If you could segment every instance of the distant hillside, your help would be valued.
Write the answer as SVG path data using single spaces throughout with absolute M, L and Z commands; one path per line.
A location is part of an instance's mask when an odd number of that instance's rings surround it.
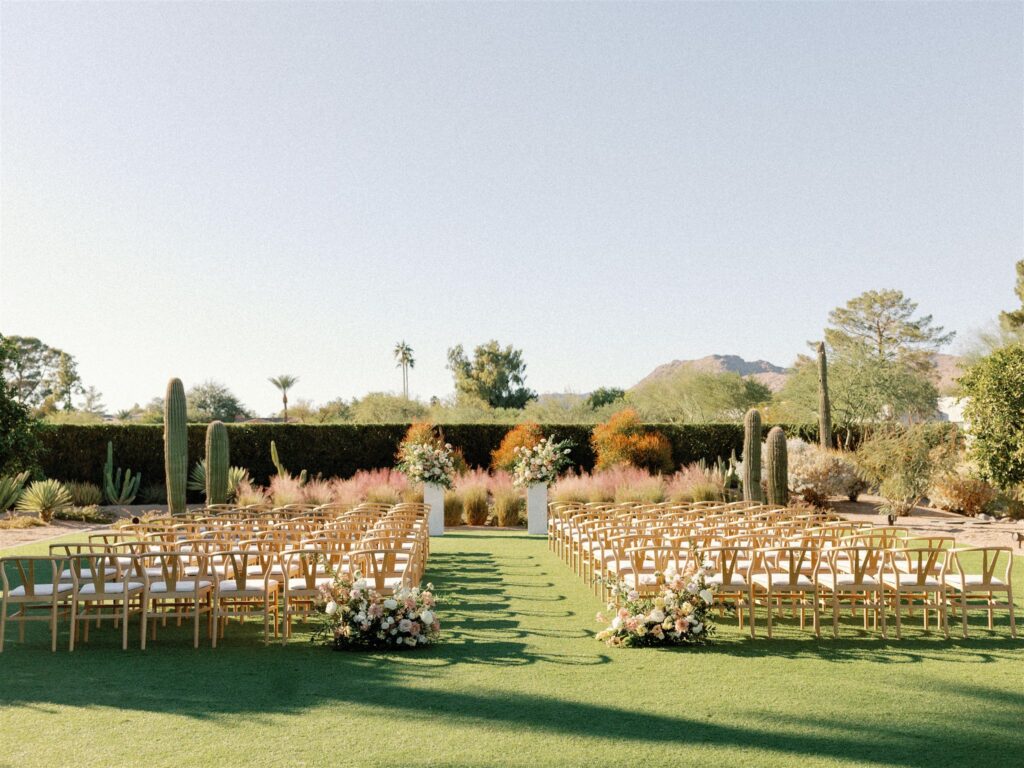
M 735 373 L 745 378 L 755 379 L 765 385 L 773 392 L 779 391 L 784 385 L 789 373 L 787 369 L 764 360 L 748 361 L 736 355 L 720 355 L 716 354 L 693 360 L 677 360 L 660 365 L 634 386 L 639 386 L 674 374 L 683 369 L 688 369 L 711 373 Z M 963 372 L 960 365 L 963 360 L 960 356 L 939 353 L 933 357 L 936 367 L 934 379 L 940 394 L 949 394 L 955 390 L 955 381 Z
M 748 361 L 736 355 L 710 355 L 696 360 L 676 360 L 659 366 L 636 384 L 639 386 L 672 375 L 684 368 L 709 373 L 735 373 L 743 377 L 756 379 L 773 391 L 778 391 L 784 383 L 787 375 L 786 369 L 764 360 Z

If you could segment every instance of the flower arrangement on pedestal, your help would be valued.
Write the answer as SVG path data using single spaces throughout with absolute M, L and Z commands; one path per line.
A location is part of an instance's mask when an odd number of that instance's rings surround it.
M 354 576 L 335 574 L 333 581 L 322 585 L 314 603 L 320 625 L 313 638 L 340 650 L 358 648 L 373 648 L 396 649 L 422 647 L 436 642 L 440 636 L 440 623 L 435 613 L 436 602 L 431 584 L 425 588 L 400 588 L 392 595 L 381 595 L 358 573 Z
M 571 464 L 569 457 L 573 443 L 569 440 L 557 442 L 552 437 L 542 439 L 531 447 L 520 446 L 515 449 L 515 461 L 512 470 L 514 484 L 521 487 L 527 487 L 539 484 L 549 486 L 555 482 L 561 472 Z
M 613 595 L 624 597 L 622 605 L 609 604 L 610 619 L 602 613 L 597 613 L 597 621 L 609 626 L 597 634 L 597 639 L 610 646 L 637 647 L 672 645 L 704 644 L 715 631 L 711 610 L 716 586 L 707 584 L 706 575 L 714 569 L 708 561 L 699 568 L 691 565 L 681 575 L 670 571 L 663 574 L 657 574 L 659 589 L 657 594 L 641 596 L 637 591 L 619 586 L 613 588 Z
M 449 489 L 452 485 L 452 479 L 455 473 L 454 454 L 451 444 L 436 442 L 404 442 L 399 449 L 397 468 L 413 482 L 436 484 Z

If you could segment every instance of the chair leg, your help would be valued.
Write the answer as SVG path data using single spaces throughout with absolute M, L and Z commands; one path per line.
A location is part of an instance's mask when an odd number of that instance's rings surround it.
M 813 594 L 813 629 L 816 638 L 820 639 L 821 634 L 820 627 L 820 613 L 819 596 L 816 589 Z
M 69 652 L 73 652 L 75 645 L 77 625 L 78 621 L 77 614 L 77 601 L 73 599 L 70 608 L 70 621 L 69 644 Z
M 941 590 L 936 593 L 939 604 L 939 620 L 941 623 L 945 639 L 949 640 L 950 636 L 948 618 L 948 607 L 947 596 L 945 590 Z
M 880 614 L 881 634 L 883 639 L 887 639 L 887 618 L 884 599 L 884 592 L 880 590 L 876 594 L 876 617 Z
M 57 595 L 54 595 L 54 598 L 51 611 L 51 619 L 50 623 L 51 633 L 51 652 L 56 652 L 57 646 L 58 607 Z
M 195 598 L 194 607 L 194 648 L 198 649 L 199 645 L 200 629 L 200 600 L 198 594 Z
M 7 602 L 5 599 L 0 605 L 0 653 L 3 653 L 8 606 Z
M 122 650 L 127 650 L 128 646 L 128 628 L 129 606 L 130 603 L 128 594 L 123 594 L 123 614 L 122 637 Z
M 992 592 L 989 592 L 988 595 L 987 606 L 988 604 L 988 628 L 991 632 L 994 629 L 993 616 L 994 611 L 993 610 L 994 596 Z
M 838 639 L 840 603 L 839 602 L 838 592 L 834 591 L 832 597 L 832 607 L 833 629 L 833 638 Z
M 898 640 L 902 639 L 901 630 L 901 611 L 902 603 L 900 590 L 899 592 L 898 588 L 895 592 L 894 607 L 895 615 L 896 639 Z M 924 613 L 927 615 L 927 608 Z
M 1012 592 L 1012 588 L 1007 585 L 1007 601 L 1009 609 L 1009 617 L 1010 621 L 1011 637 L 1015 639 L 1017 638 L 1016 622 L 1015 617 L 1015 611 Z
M 148 601 L 145 596 L 142 599 L 140 621 L 140 649 L 144 652 L 146 648 L 147 632 L 147 620 L 150 606 Z M 155 631 L 157 622 L 155 618 L 152 624 L 154 633 Z

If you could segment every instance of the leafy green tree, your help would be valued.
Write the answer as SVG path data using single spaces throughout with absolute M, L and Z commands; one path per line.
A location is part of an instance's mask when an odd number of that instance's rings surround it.
M 415 366 L 415 360 L 413 354 L 413 350 L 404 340 L 396 344 L 393 353 L 397 363 L 397 367 L 402 368 L 403 384 L 403 395 L 407 398 L 409 397 L 408 380 L 408 371 Z
M 596 389 L 587 397 L 586 402 L 591 409 L 596 410 L 605 406 L 615 403 L 624 399 L 626 394 L 623 389 L 614 387 L 601 387 Z
M 649 381 L 633 389 L 627 396 L 627 400 L 647 422 L 684 423 L 740 420 L 747 409 L 771 400 L 771 392 L 766 386 L 753 379 L 745 379 L 733 372 L 715 373 L 684 368 L 666 376 Z
M 829 319 L 830 326 L 825 331 L 825 342 L 839 356 L 856 353 L 868 355 L 891 362 L 900 362 L 924 372 L 932 367 L 931 355 L 954 338 L 955 332 L 945 333 L 943 327 L 934 325 L 932 315 L 915 317 L 918 305 L 898 290 L 866 291 L 830 312 Z
M 228 422 L 251 417 L 249 413 L 234 394 L 224 385 L 213 380 L 209 380 L 190 388 L 186 394 L 188 421 L 199 422 L 207 422 L 217 420 Z
M 53 396 L 61 359 L 64 354 L 61 350 L 47 345 L 37 338 L 16 336 L 6 336 L 4 340 L 5 349 L 3 367 L 3 375 L 7 382 L 13 397 L 16 401 L 30 408 L 39 408 L 47 398 Z
M 1015 293 L 1021 303 L 1021 307 L 1015 310 L 1002 312 L 1000 314 L 1000 324 L 1001 328 L 1010 333 L 1019 333 L 1024 332 L 1024 260 L 1021 260 L 1016 263 L 1016 274 Z
M 63 405 L 63 410 L 70 411 L 74 410 L 72 395 L 85 393 L 77 368 L 77 364 L 71 356 L 64 352 L 60 352 L 52 386 L 52 394 L 56 401 Z
M 426 417 L 428 411 L 427 406 L 419 401 L 388 393 L 378 393 L 368 393 L 362 398 L 353 401 L 351 408 L 351 420 L 355 423 L 407 423 L 421 420 Z
M 972 439 L 969 447 L 984 476 L 1007 490 L 1024 483 L 1024 345 L 1013 345 L 996 351 L 972 365 L 960 380 L 961 394 L 967 398 L 964 412 Z
M 286 374 L 283 374 L 276 377 L 269 378 L 268 381 L 274 385 L 282 393 L 283 405 L 283 418 L 286 423 L 288 420 L 288 390 L 298 381 L 298 377 Z
M 852 429 L 875 423 L 907 418 L 916 420 L 928 417 L 935 412 L 938 394 L 936 387 L 928 376 L 899 362 L 877 357 L 860 349 L 849 349 L 843 354 L 836 354 L 830 362 L 828 375 L 832 421 L 837 432 L 845 431 L 847 440 L 852 437 Z M 772 417 L 783 421 L 810 422 L 817 420 L 819 403 L 816 360 L 801 355 L 783 387 L 773 398 Z
M 6 379 L 8 356 L 12 349 L 7 338 L 0 335 L 0 474 L 11 474 L 35 468 L 38 452 L 40 448 L 36 422 L 26 406 L 15 398 L 13 389 L 9 385 Z
M 102 415 L 106 409 L 102 401 L 102 395 L 95 386 L 90 385 L 81 392 L 83 397 L 81 410 L 87 413 L 98 415 Z
M 536 393 L 525 387 L 525 365 L 521 351 L 509 345 L 502 349 L 496 339 L 475 347 L 472 361 L 467 357 L 461 344 L 448 350 L 448 368 L 453 371 L 456 392 L 461 395 L 478 398 L 494 408 L 508 408 L 521 409 L 530 401 L 537 397 Z

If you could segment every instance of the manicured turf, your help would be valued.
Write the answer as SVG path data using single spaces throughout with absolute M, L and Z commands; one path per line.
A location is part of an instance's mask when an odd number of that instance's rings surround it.
M 395 655 L 328 652 L 297 638 L 286 647 L 261 645 L 255 623 L 231 626 L 221 648 L 192 651 L 188 631 L 164 630 L 147 651 L 120 652 L 117 631 L 105 628 L 74 653 L 50 653 L 40 624 L 22 646 L 12 628 L 0 664 L 0 765 L 5 766 L 353 766 L 449 765 L 472 766 L 603 765 L 812 766 L 840 765 L 943 766 L 1020 766 L 1024 760 L 1024 641 L 1011 641 L 1005 617 L 991 634 L 979 614 L 969 641 L 924 635 L 913 620 L 901 642 L 862 637 L 852 622 L 843 627 L 846 639 L 817 641 L 786 620 L 773 640 L 748 641 L 726 617 L 714 646 L 687 650 L 611 650 L 593 640 L 598 601 L 547 548 L 546 542 L 511 533 L 464 532 L 434 540 L 428 576 L 446 599 L 440 610 L 447 641 L 435 648 Z M 1024 564 L 1017 560 L 1015 579 L 1024 593 Z

